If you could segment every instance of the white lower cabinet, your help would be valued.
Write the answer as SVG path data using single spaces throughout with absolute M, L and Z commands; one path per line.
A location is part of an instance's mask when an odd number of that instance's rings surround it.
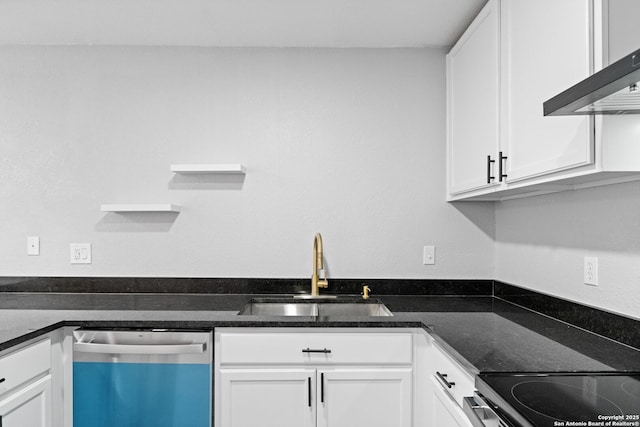
M 51 345 L 50 340 L 46 339 L 9 353 L 4 356 L 0 357 L 0 427 L 51 427 L 52 423 L 51 408 Z
M 310 427 L 314 426 L 333 427 L 366 427 L 411 426 L 411 398 L 412 368 L 405 369 L 335 370 L 282 369 L 274 370 L 249 369 L 221 370 L 221 406 L 223 425 L 233 427 L 267 426 L 278 427 Z
M 412 392 L 412 369 L 408 367 L 401 369 L 378 369 L 358 370 L 344 369 L 332 371 L 318 371 L 320 375 L 318 389 L 319 394 L 317 414 L 317 425 L 324 427 L 386 427 L 390 426 L 407 427 L 412 426 L 411 400 Z
M 462 410 L 463 401 L 464 397 L 473 395 L 474 389 L 474 377 L 470 374 L 452 357 L 437 344 L 432 338 L 429 348 L 428 366 L 429 378 L 429 426 L 434 427 L 471 427 L 471 423 Z
M 431 379 L 433 390 L 430 408 L 431 418 L 431 426 L 436 427 L 472 427 L 472 424 L 455 401 L 442 387 L 435 378 Z
M 419 331 L 415 336 L 416 348 L 416 360 L 415 364 L 417 377 L 414 422 L 415 427 L 471 427 L 472 425 L 462 409 L 464 397 L 472 396 L 475 390 L 474 376 L 452 356 L 436 342 L 432 336 L 423 331 Z
M 216 426 L 227 427 L 295 427 L 411 427 L 413 400 L 413 333 L 405 331 L 392 332 L 374 331 L 357 332 L 344 330 L 327 332 L 327 328 L 288 332 L 269 330 L 258 332 L 254 329 L 225 329 L 216 331 L 216 402 L 215 406 Z
M 314 369 L 282 369 L 270 370 L 250 369 L 225 369 L 220 371 L 221 391 L 219 405 L 220 417 L 224 426 L 243 427 L 257 426 L 272 427 L 311 427 L 316 425 L 316 416 L 315 393 L 311 394 L 314 389 L 316 373 Z
M 49 427 L 51 424 L 51 376 L 48 375 L 0 400 L 0 422 L 2 427 Z

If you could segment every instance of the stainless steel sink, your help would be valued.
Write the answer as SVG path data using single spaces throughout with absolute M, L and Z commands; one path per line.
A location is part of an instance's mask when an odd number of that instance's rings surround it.
M 245 306 L 243 310 L 238 313 L 240 315 L 276 316 L 317 316 L 317 304 L 313 303 L 293 303 L 271 302 L 256 302 L 252 301 Z
M 328 301 L 323 299 L 321 302 L 313 301 L 284 301 L 281 299 L 274 300 L 262 299 L 253 299 L 237 314 L 242 315 L 271 316 L 292 316 L 323 317 L 372 316 L 376 317 L 383 316 L 393 316 L 390 310 L 382 303 L 378 301 L 371 301 L 352 299 L 347 301 L 339 299 Z
M 318 303 L 318 312 L 320 317 L 338 316 L 393 316 L 390 310 L 382 303 L 377 302 L 371 303 L 328 303 L 324 302 L 322 303 Z

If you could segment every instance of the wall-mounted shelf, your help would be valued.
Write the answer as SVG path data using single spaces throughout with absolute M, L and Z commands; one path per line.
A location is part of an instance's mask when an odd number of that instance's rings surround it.
M 106 212 L 126 213 L 127 212 L 181 212 L 181 207 L 177 205 L 164 203 L 166 204 L 105 204 L 101 205 L 101 211 Z
M 170 171 L 179 174 L 246 174 L 246 169 L 244 165 L 240 164 L 175 164 L 170 166 Z

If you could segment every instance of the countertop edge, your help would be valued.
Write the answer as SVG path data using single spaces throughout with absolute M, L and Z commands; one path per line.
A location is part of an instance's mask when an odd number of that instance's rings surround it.
M 403 319 L 395 320 L 391 318 L 383 321 L 361 320 L 352 319 L 323 321 L 307 320 L 287 320 L 278 318 L 280 320 L 260 320 L 256 319 L 238 320 L 188 320 L 184 321 L 172 320 L 61 320 L 37 329 L 32 330 L 0 343 L 0 352 L 6 351 L 23 343 L 38 339 L 42 336 L 63 327 L 94 328 L 173 329 L 211 329 L 226 327 L 285 328 L 412 328 L 424 329 L 427 333 L 434 334 L 430 327 L 420 320 Z

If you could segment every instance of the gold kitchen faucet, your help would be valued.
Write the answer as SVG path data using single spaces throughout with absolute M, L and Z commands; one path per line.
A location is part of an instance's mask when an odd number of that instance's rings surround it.
M 315 235 L 313 247 L 313 271 L 311 281 L 311 297 L 319 297 L 319 288 L 328 288 L 328 282 L 326 278 L 326 272 L 324 274 L 324 278 L 321 279 L 318 274 L 320 269 L 324 272 L 323 263 L 323 248 L 322 237 L 320 233 L 316 233 Z

